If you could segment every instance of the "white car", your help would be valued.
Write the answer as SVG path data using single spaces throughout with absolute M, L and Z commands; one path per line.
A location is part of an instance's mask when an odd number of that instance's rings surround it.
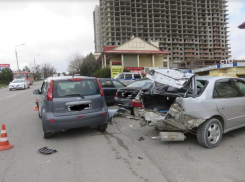
M 30 85 L 27 83 L 29 82 L 24 79 L 16 79 L 14 80 L 11 82 L 10 81 L 9 87 L 9 91 L 12 91 L 13 89 L 17 90 L 18 89 L 23 89 L 30 88 Z

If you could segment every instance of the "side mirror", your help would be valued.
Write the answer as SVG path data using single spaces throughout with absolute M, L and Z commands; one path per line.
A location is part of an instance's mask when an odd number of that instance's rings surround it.
M 38 89 L 36 90 L 35 91 L 34 89 L 33 94 L 41 94 L 40 90 Z

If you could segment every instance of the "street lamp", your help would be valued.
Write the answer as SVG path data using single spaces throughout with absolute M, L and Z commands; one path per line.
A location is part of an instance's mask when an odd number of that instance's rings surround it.
M 21 44 L 16 46 L 15 47 L 15 51 L 16 55 L 17 65 L 18 72 L 19 72 L 19 68 L 18 59 L 16 47 L 21 46 L 26 44 Z

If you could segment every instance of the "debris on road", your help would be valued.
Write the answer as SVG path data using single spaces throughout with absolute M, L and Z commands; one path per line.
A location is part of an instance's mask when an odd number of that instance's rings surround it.
M 130 133 L 133 133 L 141 131 L 139 130 L 134 130 L 130 131 Z
M 137 158 L 142 160 L 144 158 L 141 157 L 139 157 Z
M 144 137 L 141 136 L 138 140 L 138 141 L 142 141 L 145 140 Z
M 51 149 L 46 148 L 48 147 L 44 147 L 38 150 L 40 153 L 47 154 L 51 154 L 57 152 L 57 150 Z

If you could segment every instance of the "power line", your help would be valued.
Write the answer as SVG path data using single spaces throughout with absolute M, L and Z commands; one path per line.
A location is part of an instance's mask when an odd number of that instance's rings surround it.
M 1 50 L 0 51 L 10 55 L 14 57 L 15 57 L 15 53 L 9 53 L 5 51 Z M 23 61 L 27 61 L 25 59 L 18 56 L 18 58 L 19 58 Z

